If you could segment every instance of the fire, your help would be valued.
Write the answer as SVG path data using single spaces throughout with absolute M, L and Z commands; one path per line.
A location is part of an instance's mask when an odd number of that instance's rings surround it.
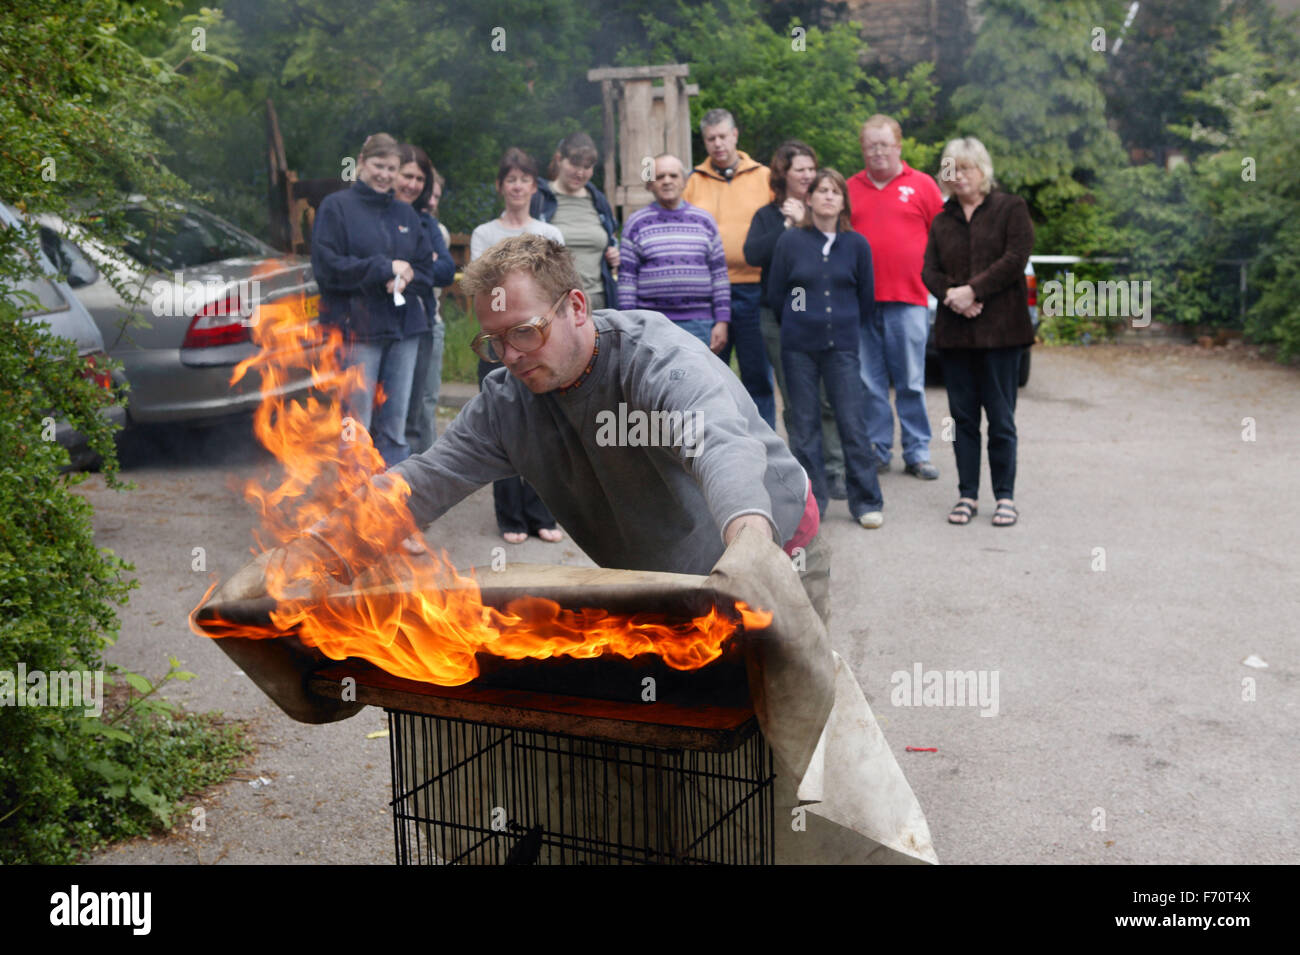
M 267 566 L 267 590 L 278 602 L 264 628 L 211 619 L 198 632 L 215 637 L 267 638 L 292 633 L 333 659 L 360 658 L 403 678 L 445 685 L 466 684 L 478 675 L 477 653 L 485 653 L 509 659 L 657 654 L 673 669 L 694 670 L 720 658 L 725 643 L 740 630 L 768 627 L 772 615 L 737 604 L 735 615 L 714 610 L 690 620 L 669 620 L 661 614 L 611 614 L 597 608 L 569 609 L 543 597 L 520 597 L 501 610 L 483 603 L 476 579 L 458 573 L 444 553 L 412 555 L 396 544 L 418 532 L 406 504 L 411 488 L 396 474 L 372 481 L 387 469 L 363 425 L 344 417 L 342 397 L 361 384 L 360 368 L 342 368 L 339 330 L 308 321 L 309 299 L 259 306 L 252 334 L 261 351 L 235 367 L 233 382 L 254 370 L 260 377 L 264 398 L 254 417 L 254 433 L 279 461 L 281 474 L 264 482 L 249 481 L 243 492 L 260 513 L 261 527 L 255 535 L 263 550 L 283 545 L 333 514 L 329 539 L 343 561 L 362 573 L 347 591 L 321 566 Z M 293 402 L 284 398 L 285 385 L 309 368 L 316 393 Z

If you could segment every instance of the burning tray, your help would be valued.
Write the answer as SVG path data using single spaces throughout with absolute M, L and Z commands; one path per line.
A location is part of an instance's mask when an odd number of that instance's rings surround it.
M 628 658 L 608 653 L 586 659 L 560 655 L 542 659 L 508 659 L 481 652 L 475 655 L 479 673 L 472 685 L 478 688 L 604 701 L 646 708 L 658 700 L 686 706 L 714 706 L 749 711 L 749 696 L 743 657 L 735 639 L 723 644 L 721 657 L 690 670 L 675 668 L 650 653 Z M 550 600 L 567 612 L 598 608 L 610 615 L 656 614 L 669 624 L 689 622 L 713 612 L 729 618 L 741 618 L 735 604 L 709 587 L 708 578 L 689 575 L 517 563 L 502 571 L 476 570 L 481 604 L 503 611 L 525 598 Z M 312 678 L 325 667 L 337 667 L 336 661 L 300 640 L 297 628 L 281 631 L 271 622 L 276 600 L 223 601 L 219 598 L 197 609 L 192 621 L 198 631 L 220 638 L 218 644 L 288 715 L 302 722 L 321 723 L 349 717 L 369 701 L 358 695 L 346 701 L 333 689 Z M 400 597 L 401 587 L 370 585 L 361 577 L 355 587 L 330 594 L 321 604 L 322 611 L 356 602 L 362 594 L 381 604 L 388 596 Z M 346 666 L 372 669 L 366 662 L 349 659 Z M 262 638 L 234 635 L 258 632 Z

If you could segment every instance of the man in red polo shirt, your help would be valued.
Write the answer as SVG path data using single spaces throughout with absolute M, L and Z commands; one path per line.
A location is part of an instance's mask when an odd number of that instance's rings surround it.
M 867 119 L 860 134 L 866 168 L 847 180 L 852 210 L 852 226 L 870 243 L 874 272 L 876 311 L 861 327 L 860 372 L 868 393 L 867 434 L 879 459 L 879 471 L 890 469 L 894 432 L 889 390 L 892 381 L 906 473 L 928 480 L 936 479 L 940 473 L 930 460 L 931 433 L 924 394 L 925 349 L 928 332 L 927 292 L 920 278 L 931 223 L 944 203 L 933 177 L 913 169 L 901 160 L 901 127 L 894 119 L 878 114 Z

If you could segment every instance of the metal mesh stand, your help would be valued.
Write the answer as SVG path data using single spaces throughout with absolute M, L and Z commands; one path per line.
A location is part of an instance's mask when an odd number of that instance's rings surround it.
M 771 864 L 774 860 L 773 759 L 762 733 L 753 732 L 728 754 L 602 742 L 551 732 L 499 728 L 484 724 L 388 709 L 394 799 L 392 803 L 398 864 Z

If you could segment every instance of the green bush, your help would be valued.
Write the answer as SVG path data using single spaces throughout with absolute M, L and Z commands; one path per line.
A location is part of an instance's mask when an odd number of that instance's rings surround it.
M 105 664 L 102 653 L 117 638 L 117 610 L 131 591 L 130 565 L 94 542 L 91 505 L 74 491 L 83 476 L 68 473 L 69 456 L 54 439 L 54 422 L 63 419 L 86 436 L 110 487 L 121 489 L 111 423 L 100 413 L 114 397 L 87 376 L 75 345 L 22 316 L 32 298 L 17 290 L 17 282 L 38 275 L 39 248 L 31 229 L 0 229 L 0 569 L 0 741 L 0 862 L 69 862 L 103 840 L 170 823 L 179 797 L 224 773 L 242 745 L 237 731 L 209 717 L 182 717 L 155 693 L 167 680 L 189 678 L 175 663 L 159 684 Z M 121 244 L 120 223 L 89 214 L 139 189 L 158 199 L 181 197 L 183 186 L 160 162 L 161 145 L 149 125 L 161 114 L 183 109 L 183 78 L 165 61 L 144 55 L 132 44 L 151 31 L 176 38 L 194 17 L 165 25 L 149 6 L 90 0 L 73 7 L 53 0 L 10 0 L 0 8 L 0 108 L 6 136 L 0 155 L 0 187 L 5 201 L 31 216 L 47 211 L 84 226 L 111 248 Z M 108 710 L 86 717 L 83 706 L 18 705 L 17 675 L 32 672 L 88 671 L 121 680 Z
M 454 299 L 443 297 L 441 309 L 446 325 L 443 364 L 443 380 L 466 383 L 477 383 L 477 357 L 468 346 L 480 329 L 474 315 L 462 309 Z

